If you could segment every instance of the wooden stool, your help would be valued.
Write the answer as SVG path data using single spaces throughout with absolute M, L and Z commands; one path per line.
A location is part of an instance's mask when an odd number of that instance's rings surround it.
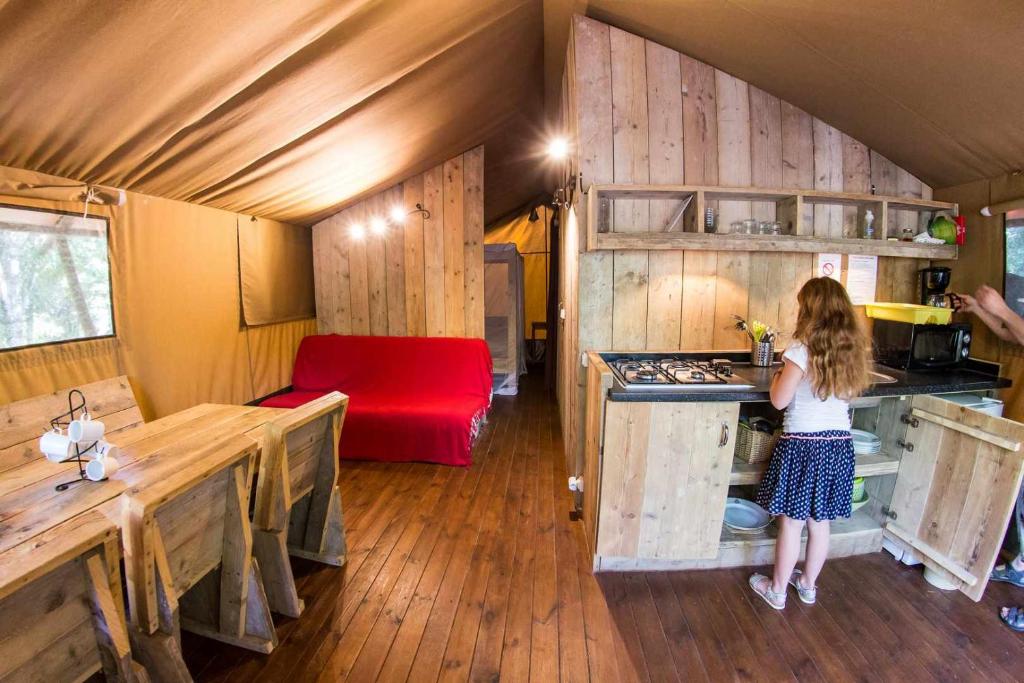
M 40 534 L 0 554 L 0 680 L 82 680 L 101 670 L 109 681 L 150 681 L 146 670 L 132 659 L 124 615 L 117 528 L 99 512 L 90 511 Z
M 349 398 L 337 391 L 296 408 L 278 413 L 261 427 L 248 433 L 262 444 L 253 518 L 254 552 L 261 566 L 265 589 L 272 611 L 297 618 L 304 608 L 302 600 L 298 598 L 288 554 L 340 567 L 345 563 L 346 548 L 340 493 L 337 485 L 338 463 L 338 442 Z

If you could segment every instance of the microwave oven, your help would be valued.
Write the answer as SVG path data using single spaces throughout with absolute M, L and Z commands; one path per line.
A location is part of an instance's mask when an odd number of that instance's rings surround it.
M 970 355 L 971 327 L 969 323 L 935 324 L 917 324 L 878 319 L 873 324 L 872 334 L 875 357 L 878 362 L 891 367 L 907 370 L 940 370 L 958 367 L 965 364 Z

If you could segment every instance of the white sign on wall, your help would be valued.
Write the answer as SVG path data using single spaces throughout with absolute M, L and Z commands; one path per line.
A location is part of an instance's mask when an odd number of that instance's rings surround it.
M 851 300 L 854 305 L 862 305 L 875 302 L 875 296 L 877 275 L 878 257 L 873 255 L 850 255 L 848 259 L 847 281 L 846 287 Z
M 842 263 L 842 254 L 820 253 L 817 256 L 817 277 L 828 277 L 838 282 L 841 281 Z

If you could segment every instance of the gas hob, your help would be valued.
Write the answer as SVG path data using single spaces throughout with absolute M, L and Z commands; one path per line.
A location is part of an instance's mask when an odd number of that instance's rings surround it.
M 732 362 L 724 359 L 688 359 L 684 357 L 652 357 L 639 355 L 622 357 L 608 362 L 613 374 L 626 390 L 647 391 L 740 390 L 751 389 L 755 385 L 733 373 Z

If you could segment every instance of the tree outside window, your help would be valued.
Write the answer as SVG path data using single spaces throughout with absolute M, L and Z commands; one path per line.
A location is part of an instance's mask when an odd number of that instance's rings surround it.
M 114 334 L 108 249 L 108 225 L 106 219 L 58 212 L 0 206 L 0 350 L 57 342 L 110 336 Z

